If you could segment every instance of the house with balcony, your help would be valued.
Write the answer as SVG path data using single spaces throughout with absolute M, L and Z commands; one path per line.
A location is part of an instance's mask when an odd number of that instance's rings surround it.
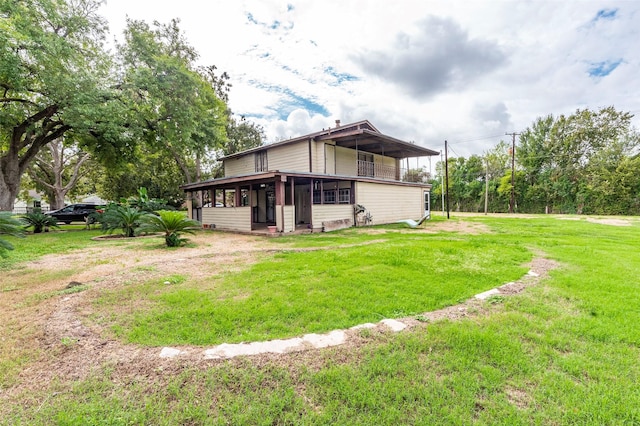
M 431 187 L 428 183 L 407 181 L 408 158 L 439 155 L 438 152 L 382 134 L 367 120 L 341 126 L 336 119 L 336 127 L 310 134 L 232 154 L 221 159 L 224 167 L 224 177 L 189 184 L 182 187 L 186 191 L 189 216 L 200 221 L 203 227 L 244 232 L 271 230 L 284 233 L 307 229 L 313 232 L 325 231 L 364 224 L 386 224 L 409 218 L 418 218 L 428 213 Z

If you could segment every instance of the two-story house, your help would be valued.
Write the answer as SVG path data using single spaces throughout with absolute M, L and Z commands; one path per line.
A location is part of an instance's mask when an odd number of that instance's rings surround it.
M 367 222 L 377 224 L 390 223 L 409 218 L 418 218 L 428 212 L 430 184 L 407 182 L 407 158 L 438 155 L 438 152 L 382 134 L 367 120 L 343 126 L 337 120 L 334 128 L 251 149 L 222 158 L 225 177 L 185 185 L 189 216 L 202 222 L 203 227 L 246 232 L 270 229 L 279 232 L 291 232 L 302 229 L 320 231 L 352 226 Z

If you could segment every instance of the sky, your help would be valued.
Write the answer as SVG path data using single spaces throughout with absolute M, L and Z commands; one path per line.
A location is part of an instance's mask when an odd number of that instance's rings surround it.
M 325 0 L 320 1 L 236 0 L 106 0 L 99 13 L 108 20 L 112 37 L 120 39 L 126 18 L 165 23 L 177 17 L 187 40 L 200 53 L 199 65 L 213 65 L 230 75 L 232 86 L 229 105 L 233 112 L 263 126 L 269 143 L 333 127 L 338 119 L 344 124 L 367 119 L 384 134 L 436 150 L 444 150 L 444 140 L 449 142 L 451 156 L 481 155 L 502 140 L 512 141 L 505 133 L 519 132 L 530 126 L 536 118 L 610 106 L 640 115 L 640 2 L 628 0 L 525 1 Z M 634 126 L 640 128 L 640 118 L 634 117 Z

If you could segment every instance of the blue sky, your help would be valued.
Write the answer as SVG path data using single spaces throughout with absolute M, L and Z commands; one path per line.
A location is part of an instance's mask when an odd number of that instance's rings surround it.
M 201 65 L 214 65 L 230 74 L 233 86 L 229 100 L 232 111 L 264 126 L 270 142 L 331 127 L 338 118 L 344 123 L 368 119 L 385 134 L 440 150 L 446 138 L 460 155 L 480 154 L 507 137 L 503 133 L 522 130 L 543 114 L 569 114 L 578 109 L 611 106 L 640 115 L 640 1 L 482 1 L 361 0 L 285 1 L 263 0 L 170 1 L 166 0 L 108 0 L 101 10 L 116 37 L 121 33 L 126 17 L 165 22 L 177 17 L 189 42 L 199 51 Z

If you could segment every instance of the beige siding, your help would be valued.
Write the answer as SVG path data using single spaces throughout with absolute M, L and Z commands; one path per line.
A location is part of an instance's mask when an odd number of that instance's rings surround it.
M 355 150 L 342 147 L 336 147 L 336 174 L 340 175 L 353 176 L 357 176 L 357 156 Z
M 249 174 L 255 172 L 255 163 L 254 156 L 255 155 L 251 154 L 236 158 L 224 160 L 224 167 L 225 177 L 233 176 L 237 176 Z
M 276 206 L 276 222 L 278 225 L 278 231 L 284 232 L 291 232 L 295 231 L 295 206 L 284 206 L 284 210 L 281 206 Z M 282 217 L 282 209 L 284 212 L 284 229 L 281 231 Z
M 336 174 L 336 149 L 335 145 L 326 142 L 325 147 L 325 166 L 324 173 L 333 175 Z
M 272 148 L 268 150 L 267 158 L 268 162 L 268 169 L 271 171 L 298 171 L 302 172 L 309 171 L 309 156 L 308 141 Z
M 212 208 L 202 208 L 202 223 L 204 224 L 215 225 L 215 229 L 229 230 L 249 232 L 251 231 L 251 207 L 237 207 L 233 208 L 229 207 L 214 207 Z
M 412 219 L 417 220 L 423 215 L 424 211 L 423 192 L 426 188 L 396 185 L 358 182 L 356 184 L 356 203 L 364 206 L 371 214 L 373 218 L 373 224 L 377 224 L 392 223 L 404 219 Z
M 326 205 L 312 205 L 312 212 L 314 227 L 319 227 L 323 221 L 339 220 L 344 219 L 353 219 L 353 206 L 350 204 L 334 204 L 330 205 L 324 204 Z
M 313 171 L 313 173 L 324 173 L 325 159 L 325 151 L 324 147 L 325 141 L 321 141 L 319 142 L 312 142 Z

